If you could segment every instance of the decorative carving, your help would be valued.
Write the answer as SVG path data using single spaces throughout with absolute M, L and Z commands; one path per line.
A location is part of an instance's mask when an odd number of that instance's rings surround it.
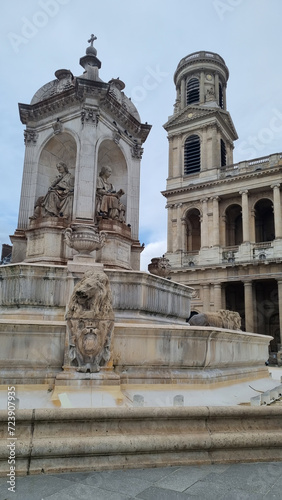
M 84 126 L 84 123 L 95 125 L 98 125 L 99 119 L 99 112 L 91 108 L 83 108 L 83 110 L 81 112 L 81 121 Z
M 163 256 L 159 258 L 155 258 L 151 259 L 151 263 L 148 266 L 148 270 L 151 274 L 162 277 L 167 278 L 171 271 L 171 266 L 169 262 L 169 259 L 165 258 L 164 255 Z
M 231 311 L 225 310 L 220 310 L 217 312 L 212 312 L 202 313 L 196 314 L 188 319 L 188 324 L 191 326 L 211 326 L 221 328 L 225 328 L 235 330 L 240 330 L 241 326 L 241 318 L 238 312 Z
M 25 131 L 24 129 L 24 141 L 25 145 L 29 145 L 36 144 L 38 136 L 37 132 L 34 130 L 30 129 L 26 129 Z
M 64 232 L 64 238 L 66 243 L 69 247 L 73 248 L 77 251 L 82 255 L 89 255 L 92 251 L 100 249 L 104 245 L 106 237 L 104 233 L 99 233 L 97 227 L 93 226 L 86 225 L 80 224 L 72 224 L 70 228 L 67 228 Z
M 214 87 L 211 87 L 207 89 L 206 94 L 206 101 L 214 101 L 215 99 L 215 92 Z
M 125 206 L 121 203 L 120 198 L 126 193 L 121 189 L 117 192 L 112 184 L 108 180 L 111 175 L 112 171 L 109 166 L 104 166 L 101 170 L 97 181 L 96 200 L 96 216 L 98 219 L 103 218 L 118 220 L 121 222 L 125 222 Z
M 110 359 L 111 355 L 111 343 L 114 326 L 114 314 L 112 306 L 112 298 L 110 286 L 108 278 L 104 272 L 87 271 L 81 281 L 75 286 L 67 308 L 66 318 L 67 324 L 68 343 L 65 358 L 65 368 L 68 366 L 75 366 L 77 371 L 82 372 L 98 372 L 102 366 L 105 366 Z
M 235 261 L 235 251 L 230 250 L 228 251 L 223 252 L 222 256 L 223 260 L 223 262 L 234 263 Z
M 131 149 L 132 157 L 134 158 L 141 159 L 143 154 L 143 149 L 139 144 L 135 144 Z
M 70 174 L 67 166 L 64 162 L 60 162 L 56 165 L 59 173 L 49 188 L 47 194 L 38 198 L 36 201 L 33 215 L 29 218 L 32 220 L 42 217 L 61 217 L 65 219 L 70 219 L 72 212 L 74 185 L 74 178 L 72 174 Z
M 54 132 L 55 135 L 62 133 L 62 123 L 60 122 L 60 118 L 57 118 L 57 121 L 53 124 L 52 125 Z
M 116 144 L 119 144 L 120 138 L 121 140 L 121 136 L 120 132 L 116 132 L 115 134 L 114 132 L 113 139 Z
M 174 105 L 174 114 L 177 114 L 180 110 L 180 100 L 181 99 L 177 98 Z

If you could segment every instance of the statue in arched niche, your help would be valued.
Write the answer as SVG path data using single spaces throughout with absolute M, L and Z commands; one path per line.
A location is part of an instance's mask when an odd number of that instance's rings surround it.
M 42 217 L 61 217 L 67 219 L 71 218 L 73 202 L 74 182 L 73 174 L 69 173 L 68 166 L 62 161 L 56 164 L 58 174 L 50 186 L 45 196 L 40 196 L 36 201 L 33 216 L 29 218 L 32 220 Z
M 121 222 L 125 222 L 125 206 L 121 203 L 120 198 L 125 194 L 123 190 L 116 191 L 113 185 L 108 180 L 112 172 L 111 167 L 107 166 L 102 167 L 97 180 L 96 197 L 96 216 L 115 220 L 119 220 Z

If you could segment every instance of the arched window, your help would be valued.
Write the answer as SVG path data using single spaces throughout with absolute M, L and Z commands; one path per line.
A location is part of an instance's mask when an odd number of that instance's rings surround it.
M 224 142 L 221 138 L 220 142 L 221 148 L 221 166 L 226 166 L 226 147 Z
M 242 209 L 240 205 L 234 204 L 228 207 L 225 214 L 226 216 L 226 246 L 235 246 L 239 245 L 243 242 L 242 223 Z
M 189 80 L 187 86 L 187 95 L 186 97 L 187 105 L 194 103 L 199 102 L 200 93 L 200 89 L 199 82 L 198 78 L 193 78 Z
M 275 237 L 274 219 L 273 208 L 272 202 L 268 199 L 261 199 L 256 203 L 255 208 L 255 229 L 256 241 L 257 243 L 261 242 L 272 241 Z
M 184 147 L 184 174 L 187 175 L 193 173 L 199 172 L 201 164 L 200 147 L 200 138 L 196 135 L 192 135 L 186 139 Z
M 219 105 L 222 109 L 224 108 L 223 95 L 222 85 L 223 84 L 219 83 Z

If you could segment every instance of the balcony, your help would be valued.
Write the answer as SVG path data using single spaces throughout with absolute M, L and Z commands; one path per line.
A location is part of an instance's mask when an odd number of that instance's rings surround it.
M 195 270 L 198 268 L 213 265 L 226 265 L 253 264 L 263 262 L 266 264 L 273 261 L 281 260 L 281 240 L 275 240 L 257 243 L 245 243 L 240 245 L 223 247 L 218 247 L 202 248 L 200 251 L 180 252 L 169 257 L 172 267 L 190 268 Z
M 276 166 L 278 164 L 282 165 L 282 153 L 278 153 L 271 155 L 250 160 L 251 161 L 244 161 L 224 167 L 221 167 L 219 176 L 220 178 L 233 177 L 237 175 L 263 170 Z

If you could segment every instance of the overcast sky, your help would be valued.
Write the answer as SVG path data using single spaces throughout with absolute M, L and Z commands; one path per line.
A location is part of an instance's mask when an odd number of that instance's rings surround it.
M 102 64 L 99 76 L 106 82 L 117 76 L 126 83 L 125 92 L 136 104 L 143 123 L 147 122 L 153 126 L 145 145 L 141 168 L 140 241 L 146 245 L 142 260 L 142 268 L 146 270 L 151 258 L 162 255 L 166 250 L 166 218 L 165 199 L 159 192 L 165 189 L 168 166 L 168 144 L 165 131 L 162 126 L 173 112 L 175 93 L 173 77 L 177 65 L 181 58 L 195 51 L 204 50 L 215 52 L 223 57 L 230 71 L 227 93 L 227 106 L 240 138 L 235 143 L 234 162 L 255 158 L 282 151 L 282 95 L 281 32 L 282 0 L 111 0 L 14 0 L 1 5 L 1 107 L 0 120 L 1 124 L 0 243 L 10 243 L 9 236 L 17 228 L 17 223 L 24 155 L 23 126 L 19 119 L 18 102 L 29 103 L 35 92 L 44 84 L 54 79 L 54 71 L 63 68 L 69 69 L 77 76 L 83 73 L 78 60 L 84 55 L 91 32 L 97 36 L 95 46 Z M 146 84 L 150 75 L 150 90 Z

